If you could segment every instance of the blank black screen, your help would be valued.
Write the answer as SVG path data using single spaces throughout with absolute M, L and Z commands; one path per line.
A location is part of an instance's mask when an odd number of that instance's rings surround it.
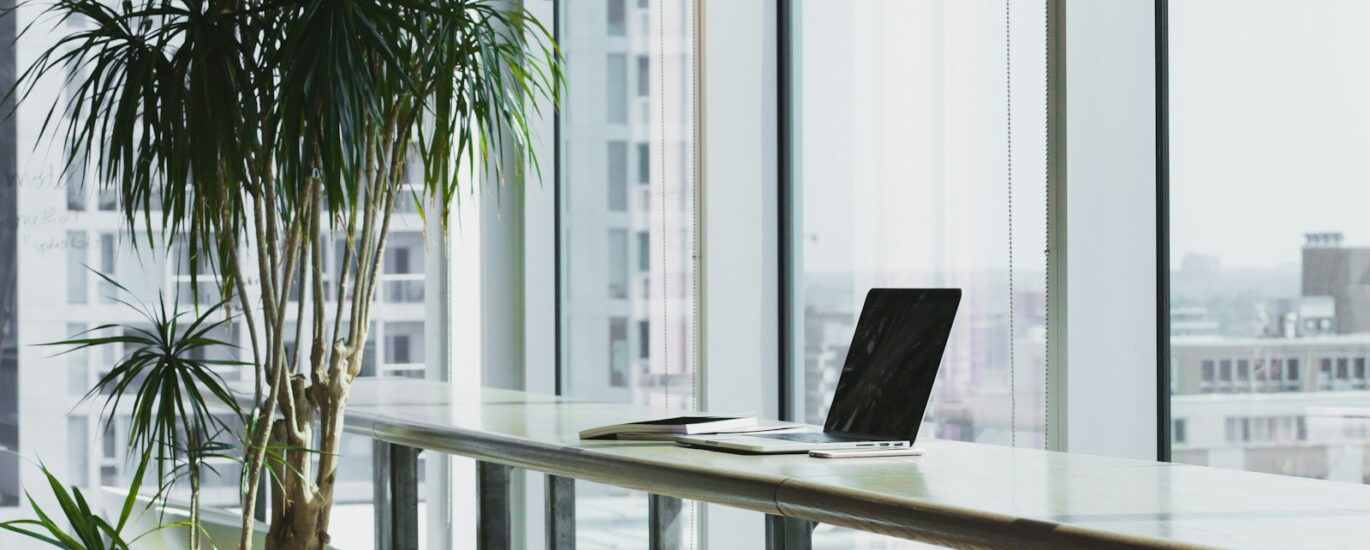
M 825 424 L 825 431 L 914 440 L 929 399 L 943 352 L 947 344 L 961 296 L 960 289 L 872 289 L 867 294 Z

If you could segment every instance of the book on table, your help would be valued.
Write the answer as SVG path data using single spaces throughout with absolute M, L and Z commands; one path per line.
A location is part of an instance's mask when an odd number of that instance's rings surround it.
M 640 421 L 586 429 L 579 432 L 580 439 L 668 439 L 676 435 L 688 435 L 734 433 L 744 433 L 777 429 L 773 426 L 759 429 L 756 417 L 718 416 L 679 416 L 668 418 Z

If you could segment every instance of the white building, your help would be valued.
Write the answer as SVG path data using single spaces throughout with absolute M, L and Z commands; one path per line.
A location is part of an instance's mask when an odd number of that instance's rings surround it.
M 1370 482 L 1370 463 L 1366 462 L 1370 436 L 1370 333 L 1289 338 L 1173 337 L 1172 342 L 1172 457 L 1178 462 L 1354 482 Z

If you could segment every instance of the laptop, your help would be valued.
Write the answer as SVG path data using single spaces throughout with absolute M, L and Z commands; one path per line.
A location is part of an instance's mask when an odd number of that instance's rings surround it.
M 814 450 L 911 447 L 921 423 L 961 298 L 960 289 L 872 289 L 867 294 L 822 432 L 702 436 L 677 436 L 675 442 L 691 446 L 754 454 L 803 453 Z

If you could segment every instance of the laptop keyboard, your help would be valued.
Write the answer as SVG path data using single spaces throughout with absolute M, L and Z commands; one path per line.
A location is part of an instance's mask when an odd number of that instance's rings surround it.
M 837 443 L 859 441 L 873 441 L 871 437 L 850 436 L 841 434 L 829 433 L 807 432 L 801 433 L 759 434 L 750 434 L 751 437 L 756 437 L 779 440 L 806 443 Z

